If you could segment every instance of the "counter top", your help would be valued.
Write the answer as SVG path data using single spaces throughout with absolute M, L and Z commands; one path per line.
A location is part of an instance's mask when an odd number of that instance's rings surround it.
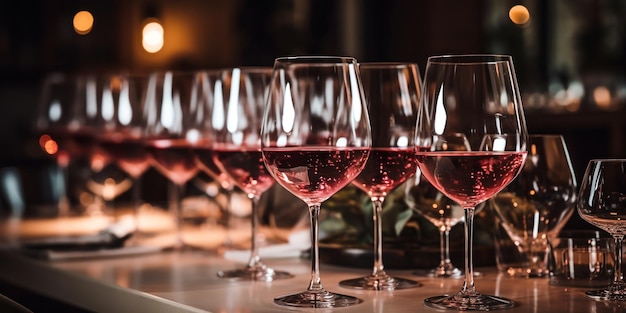
M 291 272 L 296 277 L 272 282 L 234 282 L 221 279 L 215 275 L 220 270 L 237 268 L 243 265 L 205 251 L 163 252 L 122 257 L 63 261 L 49 261 L 34 259 L 12 251 L 0 251 L 0 280 L 37 294 L 68 303 L 77 307 L 96 312 L 262 312 L 311 312 L 320 310 L 283 307 L 273 303 L 273 298 L 280 295 L 301 291 L 307 286 L 310 275 L 310 261 L 297 258 L 266 259 L 265 263 L 274 268 Z M 549 285 L 547 279 L 531 279 L 509 278 L 497 273 L 496 268 L 478 268 L 483 275 L 475 279 L 477 289 L 482 292 L 509 298 L 515 301 L 515 307 L 504 311 L 509 313 L 522 312 L 597 312 L 618 312 L 626 309 L 626 304 L 597 302 L 585 297 L 583 288 L 571 288 Z M 364 299 L 363 303 L 349 307 L 323 311 L 352 312 L 439 312 L 423 305 L 423 300 L 427 297 L 440 294 L 457 292 L 463 283 L 462 279 L 415 277 L 410 270 L 388 270 L 391 275 L 418 280 L 423 285 L 417 288 L 392 291 L 362 291 L 343 288 L 337 284 L 341 280 L 368 274 L 368 269 L 321 265 L 322 281 L 326 289 L 355 296 Z

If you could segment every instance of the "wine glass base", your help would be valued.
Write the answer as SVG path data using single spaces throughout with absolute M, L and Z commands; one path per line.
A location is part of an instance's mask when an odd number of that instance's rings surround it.
M 340 281 L 339 284 L 342 287 L 353 289 L 366 290 L 393 290 L 413 288 L 423 286 L 419 282 L 407 279 L 387 276 L 383 276 L 381 277 L 372 275 L 364 277 Z
M 323 308 L 346 307 L 362 303 L 364 301 L 355 297 L 331 292 L 324 290 L 316 292 L 308 291 L 295 294 L 287 295 L 275 298 L 274 302 L 279 305 L 295 307 L 314 308 Z
M 264 267 L 251 267 L 249 266 L 244 268 L 228 271 L 221 271 L 217 273 L 217 276 L 221 278 L 237 281 L 265 281 L 267 282 L 282 279 L 291 278 L 295 276 L 287 272 L 280 271 L 276 271 L 270 268 Z
M 626 301 L 626 291 L 612 292 L 610 290 L 606 289 L 600 289 L 598 290 L 590 290 L 585 292 L 586 297 L 596 300 L 609 301 Z
M 536 267 L 514 266 L 510 266 L 501 272 L 506 273 L 509 277 L 526 278 L 544 278 L 549 276 L 549 272 L 548 269 L 540 267 Z
M 460 278 L 465 277 L 463 273 L 460 269 L 456 268 L 444 270 L 437 269 L 425 270 L 417 270 L 413 271 L 413 275 L 421 277 L 438 278 Z M 474 272 L 475 276 L 480 276 L 475 274 L 478 272 Z
M 438 272 L 434 269 L 430 270 L 417 270 L 413 271 L 413 275 L 421 277 L 438 278 L 464 278 L 465 276 L 463 272 L 459 269 L 457 269 L 443 273 L 442 272 Z M 473 274 L 474 277 L 480 277 L 483 275 L 482 272 L 474 271 Z
M 444 295 L 431 297 L 424 300 L 425 305 L 432 308 L 452 310 L 465 311 L 489 311 L 510 308 L 514 306 L 514 301 L 504 298 L 477 293 L 472 295 L 464 295 L 460 294 L 452 295 Z

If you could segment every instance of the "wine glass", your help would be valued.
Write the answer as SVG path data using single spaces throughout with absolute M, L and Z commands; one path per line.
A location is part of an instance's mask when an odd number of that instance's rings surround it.
M 603 289 L 585 291 L 586 296 L 597 300 L 620 301 L 626 301 L 626 283 L 623 276 L 622 267 L 622 248 L 623 238 L 626 231 L 626 224 L 624 220 L 626 216 L 626 159 L 594 159 L 589 161 L 584 174 L 578 195 L 577 210 L 582 219 L 595 226 L 609 233 L 615 241 L 615 263 L 614 277 L 608 287 Z
M 545 277 L 549 275 L 548 263 L 549 249 L 548 240 L 558 234 L 573 213 L 575 205 L 577 189 L 577 184 L 566 143 L 561 135 L 535 134 L 528 137 L 529 152 L 521 173 L 507 186 L 487 202 L 496 214 L 498 222 L 496 226 L 503 229 L 503 238 L 496 238 L 496 248 L 502 250 L 497 256 L 510 256 L 513 261 L 503 259 L 497 261 L 501 271 L 513 276 L 524 277 Z
M 174 216 L 176 228 L 176 240 L 171 248 L 177 250 L 187 248 L 183 237 L 182 222 L 183 218 L 182 203 L 186 183 L 197 174 L 198 170 L 191 147 L 199 135 L 195 130 L 188 131 L 192 119 L 196 117 L 194 112 L 201 97 L 198 81 L 199 75 L 197 71 L 168 71 L 154 72 L 150 75 L 147 86 L 145 105 L 146 119 L 146 125 L 144 131 L 144 144 L 150 155 L 153 166 L 173 184 L 174 189 L 169 193 L 170 211 Z
M 372 147 L 367 163 L 359 175 L 352 183 L 360 189 L 367 193 L 373 205 L 374 251 L 374 263 L 372 272 L 368 276 L 340 281 L 340 286 L 357 289 L 376 290 L 389 290 L 410 288 L 420 286 L 418 282 L 412 280 L 389 276 L 384 269 L 382 254 L 382 206 L 386 196 L 394 189 L 416 173 L 417 163 L 415 156 L 414 133 L 421 86 L 420 76 L 417 65 L 412 63 L 360 63 L 359 66 L 370 119 L 372 136 Z
M 260 137 L 261 122 L 272 71 L 272 68 L 254 67 L 237 67 L 221 71 L 212 85 L 212 112 L 203 119 L 211 122 L 209 128 L 211 132 L 211 145 L 201 151 L 197 156 L 204 169 L 219 179 L 221 174 L 225 174 L 229 177 L 225 182 L 231 181 L 244 191 L 252 203 L 251 223 L 252 227 L 250 257 L 248 263 L 244 268 L 218 272 L 218 277 L 236 280 L 249 280 L 272 281 L 278 279 L 293 277 L 288 273 L 271 269 L 262 262 L 259 254 L 258 217 L 258 204 L 261 195 L 274 184 L 274 180 L 267 171 L 262 159 Z
M 148 152 L 143 144 L 143 126 L 146 125 L 144 110 L 144 95 L 148 78 L 147 74 L 139 73 L 118 72 L 100 75 L 100 104 L 101 112 L 98 122 L 97 145 L 115 164 L 119 168 L 132 179 L 132 200 L 134 231 L 134 238 L 141 234 L 139 212 L 141 204 L 141 178 L 150 166 L 150 160 Z
M 262 153 L 267 169 L 279 184 L 307 204 L 311 223 L 311 278 L 308 288 L 303 292 L 276 297 L 273 301 L 280 305 L 300 307 L 325 308 L 350 306 L 362 302 L 359 298 L 328 291 L 323 287 L 319 270 L 318 221 L 321 203 L 354 180 L 366 164 L 371 146 L 371 129 L 360 76 L 356 59 L 351 57 L 298 56 L 279 58 L 275 60 L 269 94 L 261 132 Z
M 438 190 L 424 178 L 419 167 L 414 176 L 407 181 L 405 192 L 405 200 L 410 207 L 438 229 L 440 242 L 440 262 L 434 269 L 428 270 L 425 274 L 420 271 L 415 271 L 414 274 L 421 276 L 445 278 L 447 277 L 458 278 L 463 276 L 463 272 L 452 263 L 450 256 L 450 232 L 453 226 L 464 221 L 464 209 L 459 204 L 447 197 Z M 468 141 L 465 135 L 453 133 L 445 136 L 441 135 L 436 136 L 434 141 L 440 150 L 449 151 L 467 151 L 471 149 Z M 485 205 L 479 204 L 475 209 L 475 214 Z
M 473 255 L 472 245 L 475 207 L 497 193 L 514 179 L 520 171 L 525 160 L 527 133 L 520 95 L 511 57 L 503 55 L 449 55 L 430 57 L 427 62 L 421 104 L 419 108 L 416 133 L 416 153 L 419 167 L 423 175 L 432 185 L 464 208 L 465 218 L 465 279 L 462 289 L 456 294 L 435 296 L 425 299 L 425 304 L 433 308 L 460 310 L 490 310 L 513 307 L 514 301 L 478 292 L 474 284 Z M 444 150 L 442 145 L 437 144 L 437 137 L 463 133 L 469 143 L 470 151 L 454 151 Z
M 68 180 L 71 181 L 70 187 L 74 188 L 74 193 L 79 193 L 80 203 L 84 205 L 86 214 L 95 217 L 106 217 L 106 207 L 102 195 L 90 189 L 90 182 L 93 175 L 101 172 L 110 161 L 106 155 L 96 147 L 97 121 L 102 112 L 99 106 L 98 91 L 98 75 L 93 72 L 84 72 L 73 75 L 74 83 L 73 97 L 71 109 L 71 117 L 67 124 L 64 143 L 71 161 L 68 165 Z M 91 196 L 91 201 L 87 200 Z M 103 186 L 99 185 L 96 189 Z
M 230 223 L 232 215 L 231 206 L 232 195 L 235 191 L 236 185 L 230 176 L 217 165 L 213 158 L 213 151 L 214 131 L 212 125 L 214 117 L 216 122 L 223 126 L 225 115 L 225 97 L 229 100 L 230 94 L 225 86 L 223 69 L 216 69 L 214 70 L 204 70 L 199 72 L 197 80 L 200 95 L 198 99 L 195 116 L 191 122 L 190 128 L 199 133 L 197 140 L 192 143 L 193 155 L 199 170 L 205 174 L 218 185 L 221 192 L 225 197 L 225 201 L 218 201 L 221 209 L 224 215 L 223 219 L 226 227 L 230 228 Z M 227 236 L 221 248 L 228 248 L 231 244 L 230 231 L 227 229 Z M 206 184 L 202 179 L 202 175 L 198 175 L 193 181 L 202 184 Z M 220 103 L 218 110 L 214 111 L 214 103 Z
M 78 82 L 76 102 L 76 119 L 74 123 L 75 127 L 71 134 L 72 157 L 76 166 L 72 169 L 71 173 L 79 183 L 77 188 L 80 193 L 81 202 L 85 204 L 87 214 L 94 216 L 101 216 L 108 218 L 113 209 L 110 205 L 112 200 L 129 189 L 133 184 L 132 180 L 114 164 L 112 157 L 99 144 L 99 138 L 102 133 L 101 122 L 109 117 L 112 112 L 111 107 L 113 100 L 112 89 L 119 88 L 120 81 L 116 76 L 109 73 L 95 72 L 88 72 L 81 75 Z
M 39 144 L 44 153 L 54 159 L 61 172 L 64 183 L 55 190 L 57 199 L 58 215 L 65 216 L 70 213 L 70 204 L 67 187 L 69 185 L 68 168 L 70 162 L 70 158 L 68 142 L 69 136 L 70 124 L 73 114 L 73 107 L 75 103 L 76 91 L 76 81 L 74 76 L 66 73 L 55 72 L 46 75 L 42 84 L 41 93 L 35 124 L 35 131 L 39 136 Z

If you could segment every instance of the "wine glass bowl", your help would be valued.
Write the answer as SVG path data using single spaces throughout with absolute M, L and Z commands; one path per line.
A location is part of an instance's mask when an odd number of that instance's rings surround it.
M 389 290 L 410 288 L 420 286 L 418 282 L 412 280 L 390 276 L 384 269 L 382 254 L 382 207 L 386 196 L 415 173 L 417 166 L 415 156 L 414 133 L 421 86 L 421 82 L 417 65 L 412 63 L 360 63 L 359 66 L 370 119 L 372 136 L 372 146 L 368 160 L 362 171 L 352 183 L 360 189 L 368 194 L 373 204 L 374 246 L 374 265 L 370 275 L 362 277 L 340 281 L 340 286 L 348 288 L 371 290 Z
M 576 208 L 582 219 L 610 234 L 614 240 L 615 256 L 613 279 L 607 288 L 585 291 L 586 296 L 596 300 L 617 301 L 626 301 L 626 283 L 623 276 L 622 267 L 622 250 L 623 238 L 626 233 L 626 225 L 623 221 L 626 217 L 626 159 L 594 159 L 589 161 L 580 186 Z
M 499 270 L 512 276 L 531 277 L 546 277 L 549 273 L 548 263 L 549 249 L 548 240 L 558 234 L 575 210 L 577 184 L 566 143 L 561 135 L 529 135 L 528 143 L 529 147 L 529 152 L 521 172 L 514 181 L 493 197 L 488 202 L 496 216 L 496 226 L 501 234 L 496 237 L 496 248 L 502 250 L 497 254 L 497 258 Z
M 280 185 L 307 204 L 311 223 L 311 278 L 308 288 L 302 292 L 276 297 L 273 302 L 280 305 L 315 308 L 328 308 L 348 306 L 363 302 L 360 298 L 328 291 L 323 287 L 319 270 L 318 223 L 321 203 L 354 180 L 362 170 L 368 158 L 371 145 L 371 129 L 360 76 L 356 59 L 348 57 L 301 56 L 275 59 L 269 95 L 262 124 L 261 137 L 263 159 L 269 172 Z
M 461 290 L 455 294 L 447 294 L 429 297 L 424 300 L 427 306 L 440 309 L 461 310 L 493 310 L 513 307 L 514 302 L 508 299 L 481 293 L 475 287 L 474 278 L 472 240 L 476 208 L 509 184 L 520 172 L 527 153 L 526 147 L 527 133 L 519 89 L 511 57 L 503 55 L 449 55 L 430 57 L 427 62 L 424 78 L 424 86 L 416 124 L 416 152 L 418 164 L 423 177 L 442 193 L 464 208 L 465 258 L 465 279 Z M 439 138 L 459 135 L 464 134 L 469 149 L 462 151 L 451 151 L 445 144 L 438 144 Z

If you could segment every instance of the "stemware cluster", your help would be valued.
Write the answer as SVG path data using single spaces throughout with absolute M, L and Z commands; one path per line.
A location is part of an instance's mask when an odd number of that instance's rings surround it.
M 390 290 L 420 287 L 420 282 L 387 274 L 382 261 L 382 206 L 389 193 L 404 183 L 406 199 L 410 206 L 438 228 L 441 235 L 441 263 L 429 275 L 436 277 L 465 277 L 460 292 L 425 298 L 424 305 L 439 309 L 464 310 L 492 310 L 514 307 L 512 300 L 479 292 L 475 286 L 473 260 L 474 215 L 491 197 L 501 219 L 509 221 L 516 208 L 510 205 L 512 195 L 518 191 L 511 182 L 523 171 L 527 157 L 537 166 L 544 156 L 533 150 L 545 143 L 529 139 L 512 57 L 507 55 L 439 55 L 428 58 L 423 79 L 415 63 L 358 63 L 354 57 L 320 56 L 277 57 L 272 67 L 237 67 L 225 69 L 185 71 L 160 71 L 147 74 L 113 73 L 93 76 L 74 76 L 50 75 L 37 127 L 50 140 L 41 140 L 42 148 L 54 155 L 61 168 L 67 169 L 74 159 L 87 158 L 92 171 L 115 163 L 134 184 L 135 228 L 138 232 L 139 180 L 151 165 L 171 182 L 171 207 L 177 226 L 177 237 L 171 248 L 180 250 L 187 247 L 182 230 L 182 199 L 185 184 L 201 172 L 218 181 L 224 190 L 241 189 L 252 202 L 250 251 L 249 262 L 242 268 L 218 271 L 219 278 L 270 282 L 295 276 L 269 267 L 260 260 L 259 197 L 273 186 L 280 186 L 304 202 L 309 209 L 311 270 L 309 283 L 304 291 L 274 297 L 275 304 L 295 307 L 328 308 L 350 306 L 363 302 L 362 298 L 326 290 L 321 281 L 319 247 L 319 222 L 322 203 L 351 183 L 367 194 L 372 204 L 374 265 L 370 275 L 340 281 L 338 285 L 347 289 Z M 607 289 L 587 292 L 590 297 L 620 301 L 626 299 L 621 267 L 621 243 L 625 229 L 618 220 L 624 218 L 625 160 L 593 160 L 585 174 L 578 199 L 578 211 L 584 219 L 612 234 L 617 244 L 615 280 Z M 457 269 L 450 261 L 448 235 L 452 226 L 464 221 L 465 259 L 464 269 Z M 566 189 L 560 200 L 572 201 L 576 183 L 568 159 L 565 169 L 544 171 Z M 572 210 L 555 213 L 546 209 L 552 224 L 545 232 L 557 232 Z M 68 198 L 60 198 L 60 208 L 68 212 Z M 552 164 L 554 156 L 549 153 L 547 163 Z M 537 189 L 540 177 L 531 181 Z

